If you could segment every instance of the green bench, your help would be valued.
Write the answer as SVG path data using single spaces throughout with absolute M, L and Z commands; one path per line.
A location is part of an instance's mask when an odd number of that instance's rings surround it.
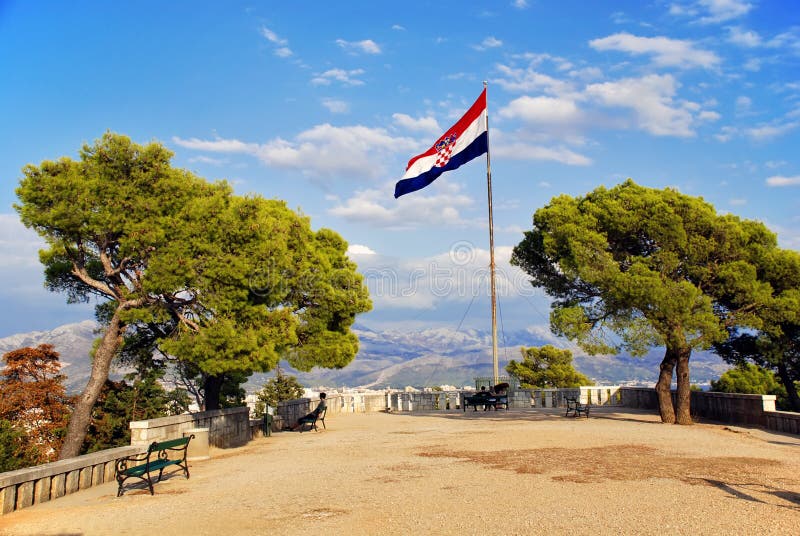
M 115 463 L 116 477 L 118 488 L 117 497 L 123 496 L 124 491 L 123 484 L 129 478 L 138 478 L 147 483 L 150 493 L 154 495 L 152 473 L 159 472 L 156 482 L 160 481 L 165 468 L 174 465 L 182 469 L 187 479 L 190 477 L 187 460 L 187 452 L 189 441 L 194 438 L 193 434 L 185 437 L 159 442 L 154 442 L 149 445 L 147 452 L 118 459 Z

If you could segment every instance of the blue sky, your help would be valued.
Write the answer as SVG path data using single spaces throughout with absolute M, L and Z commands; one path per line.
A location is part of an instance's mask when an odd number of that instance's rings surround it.
M 793 1 L 703 0 L 590 2 L 583 1 L 403 2 L 66 2 L 0 0 L 0 278 L 0 336 L 91 318 L 90 308 L 65 304 L 64 297 L 45 292 L 36 252 L 42 242 L 20 225 L 12 206 L 23 165 L 77 154 L 79 147 L 111 129 L 141 142 L 159 140 L 175 152 L 174 163 L 209 179 L 228 179 L 239 193 L 281 198 L 311 217 L 313 226 L 334 228 L 347 239 L 373 293 L 375 309 L 359 321 L 381 330 L 462 325 L 489 329 L 485 279 L 488 254 L 485 164 L 482 158 L 440 178 L 430 187 L 395 201 L 391 192 L 409 157 L 423 151 L 470 106 L 487 79 L 496 229 L 503 327 L 547 332 L 547 300 L 506 262 L 535 210 L 559 194 L 581 195 L 600 185 L 612 186 L 628 177 L 649 187 L 672 187 L 704 198 L 720 210 L 763 221 L 778 234 L 782 247 L 800 249 L 800 5 Z

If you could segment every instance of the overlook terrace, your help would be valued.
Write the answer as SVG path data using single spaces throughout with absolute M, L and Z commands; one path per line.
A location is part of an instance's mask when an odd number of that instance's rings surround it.
M 319 433 L 281 433 L 253 440 L 240 448 L 214 449 L 210 460 L 192 462 L 192 478 L 173 477 L 159 484 L 153 497 L 144 489 L 132 490 L 117 500 L 115 482 L 107 483 L 0 517 L 2 534 L 137 534 L 159 528 L 171 534 L 225 533 L 230 534 L 260 534 L 266 531 L 284 534 L 405 534 L 417 530 L 447 534 L 477 534 L 489 526 L 505 534 L 586 532 L 656 534 L 668 530 L 675 534 L 722 533 L 788 534 L 800 521 L 799 437 L 740 426 L 705 423 L 689 427 L 662 425 L 653 411 L 606 405 L 594 408 L 590 419 L 566 419 L 560 407 L 512 408 L 508 411 L 423 410 L 361 413 L 343 412 L 353 401 L 332 401 L 327 430 Z

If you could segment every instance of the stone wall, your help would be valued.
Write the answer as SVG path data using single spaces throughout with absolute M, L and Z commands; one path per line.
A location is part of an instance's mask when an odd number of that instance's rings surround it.
M 800 435 L 800 413 L 781 411 L 776 411 L 772 412 L 766 412 L 766 427 L 769 429 L 792 434 Z
M 775 412 L 775 395 L 761 395 L 692 391 L 690 404 L 692 415 L 716 421 L 746 425 L 752 425 L 766 427 L 767 423 L 766 411 Z M 676 394 L 673 390 L 673 404 L 675 400 Z
M 248 407 L 238 407 L 165 417 L 143 421 L 134 421 L 130 423 L 131 435 L 131 445 L 146 448 L 151 442 L 182 437 L 184 432 L 196 428 L 209 428 L 209 444 L 214 447 L 221 448 L 229 448 L 236 447 L 246 444 L 251 436 Z
M 776 395 L 763 395 L 691 391 L 691 412 L 693 417 L 747 426 L 758 426 L 779 432 L 795 434 L 800 434 L 800 413 L 774 411 Z M 624 406 L 639 409 L 658 410 L 658 400 L 655 389 L 623 387 L 621 391 Z M 673 390 L 672 394 L 673 404 L 677 393 Z
M 115 476 L 115 459 L 146 452 L 147 447 L 142 448 L 129 446 L 105 450 L 94 453 L 0 474 L 0 514 L 4 514 L 36 504 L 46 502 L 83 489 L 114 480 Z
M 655 390 L 652 388 L 626 387 L 622 387 L 621 390 L 623 406 L 631 408 L 642 409 L 658 410 L 658 399 Z

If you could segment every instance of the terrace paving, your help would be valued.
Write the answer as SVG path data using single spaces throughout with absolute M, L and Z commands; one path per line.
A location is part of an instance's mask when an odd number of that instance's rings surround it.
M 285 432 L 254 440 L 243 448 L 213 451 L 212 459 L 192 463 L 189 481 L 178 475 L 156 484 L 154 496 L 139 488 L 117 499 L 113 482 L 0 517 L 0 534 L 83 534 L 88 535 L 165 533 L 170 535 L 251 534 L 322 535 L 331 534 L 725 534 L 797 534 L 800 527 L 800 437 L 708 423 L 685 427 L 660 424 L 655 414 L 619 408 L 593 410 L 591 419 L 566 419 L 560 410 L 391 414 L 384 413 L 328 415 L 326 431 L 302 433 Z

